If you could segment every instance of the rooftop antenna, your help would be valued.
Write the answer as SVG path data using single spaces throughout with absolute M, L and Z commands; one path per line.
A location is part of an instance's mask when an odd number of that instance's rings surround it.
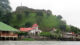
M 21 1 L 21 5 L 22 7 L 22 3 Z
M 22 7 L 22 1 L 20 0 L 21 4 Z
M 22 7 L 22 1 L 20 0 L 21 4 L 20 6 Z M 20 10 L 20 14 L 21 13 L 24 11 Z

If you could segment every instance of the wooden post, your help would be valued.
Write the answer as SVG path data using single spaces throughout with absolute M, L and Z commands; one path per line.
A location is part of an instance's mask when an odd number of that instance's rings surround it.
M 6 39 L 6 37 L 4 37 L 4 42 Z
M 10 41 L 10 37 L 8 37 L 9 39 Z
M 1 32 L 1 37 L 2 35 L 2 30 Z M 2 36 L 1 39 L 2 41 Z
M 12 37 L 12 40 L 14 40 L 14 37 Z

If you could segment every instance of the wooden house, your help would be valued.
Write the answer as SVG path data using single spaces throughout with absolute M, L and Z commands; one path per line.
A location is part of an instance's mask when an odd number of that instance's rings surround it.
M 13 40 L 18 38 L 18 34 L 16 32 L 20 31 L 16 29 L 2 22 L 0 22 L 0 40 L 11 40 L 12 39 Z

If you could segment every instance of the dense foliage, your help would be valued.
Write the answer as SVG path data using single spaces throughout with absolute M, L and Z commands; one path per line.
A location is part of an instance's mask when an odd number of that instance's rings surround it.
M 76 27 L 72 26 L 70 26 L 71 28 L 71 30 L 69 30 L 77 34 L 80 33 L 80 29 Z
M 40 36 L 44 36 L 49 37 L 51 36 L 51 33 L 49 32 L 44 32 L 40 33 Z
M 8 0 L 0 0 L 0 18 L 4 17 L 2 16 L 4 15 L 11 11 L 11 6 L 10 8 Z

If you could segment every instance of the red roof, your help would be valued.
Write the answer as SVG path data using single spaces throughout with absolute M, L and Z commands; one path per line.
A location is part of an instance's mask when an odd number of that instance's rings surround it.
M 20 31 L 27 32 L 34 29 L 36 28 L 20 28 Z M 33 24 L 32 27 L 37 27 L 38 25 L 37 24 Z
M 28 32 L 29 31 L 33 29 L 34 28 L 20 28 L 20 31 Z
M 73 31 L 72 34 L 75 34 Z
M 33 24 L 32 27 L 38 27 L 38 25 L 37 24 Z

